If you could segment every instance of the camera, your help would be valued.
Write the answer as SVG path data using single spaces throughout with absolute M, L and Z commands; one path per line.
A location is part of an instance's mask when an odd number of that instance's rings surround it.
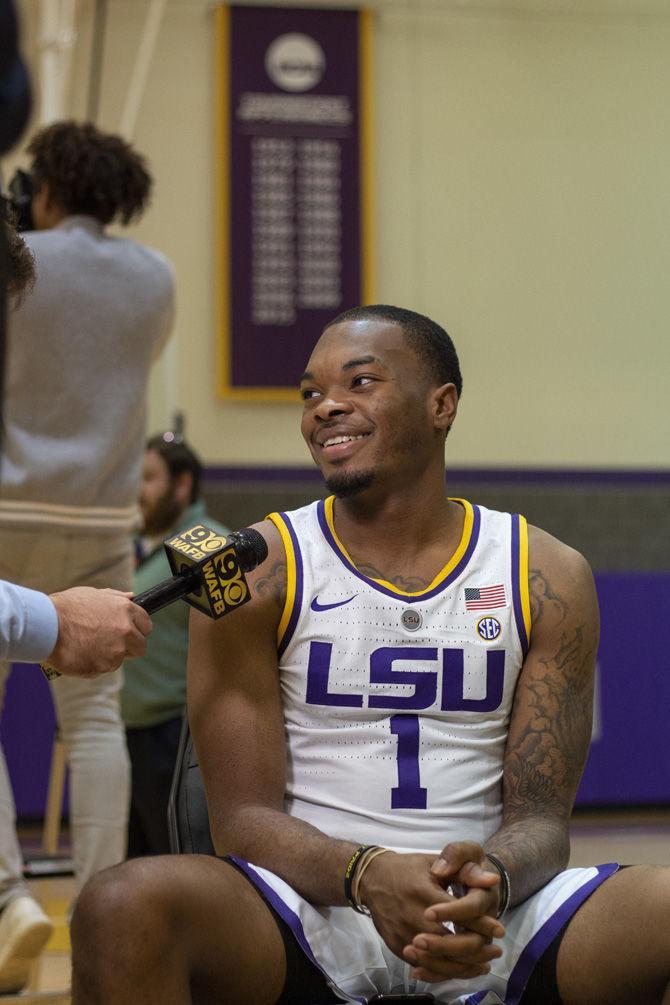
M 32 177 L 26 170 L 17 169 L 10 181 L 8 187 L 9 197 L 8 201 L 14 213 L 16 229 L 21 232 L 35 229 L 32 215 L 32 199 L 34 188 Z

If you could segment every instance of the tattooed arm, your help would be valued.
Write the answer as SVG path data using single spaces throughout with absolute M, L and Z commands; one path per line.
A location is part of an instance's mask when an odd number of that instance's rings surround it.
M 509 873 L 512 906 L 528 898 L 569 863 L 569 818 L 588 749 L 591 732 L 593 675 L 598 638 L 598 607 L 592 576 L 583 556 L 532 526 L 529 530 L 530 587 L 532 626 L 530 645 L 516 688 L 503 768 L 503 817 L 501 827 L 483 846 L 464 842 L 447 844 L 431 869 L 444 883 L 457 881 L 467 888 L 467 894 L 446 905 L 436 905 L 425 913 L 426 921 L 450 921 L 476 932 L 482 919 L 496 915 L 500 897 L 500 885 L 492 887 L 489 879 L 492 867 L 485 857 L 488 852 L 501 861 Z M 435 939 L 422 934 L 405 949 L 404 957 L 416 967 L 421 980 L 438 980 L 443 972 L 445 958 L 454 957 L 449 940 Z
M 590 568 L 582 556 L 542 531 L 531 527 L 529 531 L 530 589 L 532 624 L 530 648 L 520 675 L 513 706 L 503 772 L 503 824 L 484 847 L 499 858 L 510 872 L 513 905 L 525 899 L 567 865 L 569 854 L 569 819 L 589 746 L 592 724 L 593 678 L 599 631 L 597 598 Z

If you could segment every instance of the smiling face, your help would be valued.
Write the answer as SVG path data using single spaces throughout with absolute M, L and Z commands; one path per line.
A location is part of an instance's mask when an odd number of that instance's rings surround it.
M 368 318 L 340 322 L 326 329 L 313 351 L 300 385 L 304 406 L 301 430 L 314 459 L 322 472 L 329 490 L 341 497 L 360 493 L 374 484 L 394 484 L 417 475 L 437 458 L 442 460 L 445 431 L 454 419 L 457 393 L 451 384 L 439 389 L 431 378 L 426 364 L 419 359 L 397 323 Z

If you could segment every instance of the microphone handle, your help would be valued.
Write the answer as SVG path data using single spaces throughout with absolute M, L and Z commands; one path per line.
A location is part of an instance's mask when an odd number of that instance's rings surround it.
M 159 583 L 134 597 L 132 601 L 144 609 L 147 613 L 152 614 L 166 606 L 184 597 L 196 589 L 200 580 L 200 572 L 187 570 L 179 575 Z

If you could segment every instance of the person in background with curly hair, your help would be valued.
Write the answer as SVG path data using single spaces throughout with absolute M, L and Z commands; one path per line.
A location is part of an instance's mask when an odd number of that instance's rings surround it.
M 0 578 L 51 594 L 77 585 L 132 591 L 133 542 L 145 433 L 146 392 L 150 368 L 164 346 L 172 327 L 174 306 L 173 271 L 165 257 L 133 240 L 110 236 L 104 228 L 113 221 L 125 225 L 139 218 L 148 204 L 152 181 L 143 158 L 120 137 L 103 133 L 93 126 L 64 120 L 38 131 L 28 146 L 33 184 L 32 214 L 35 230 L 24 235 L 36 265 L 36 285 L 9 317 L 0 504 Z M 95 677 L 64 675 L 50 682 L 60 733 L 66 746 L 70 771 L 70 814 L 74 868 L 78 887 L 97 871 L 124 859 L 129 801 L 129 764 L 119 706 L 121 670 Z M 16 835 L 14 806 L 3 755 L 0 751 L 0 989 L 0 993 L 17 991 L 27 983 L 30 965 L 46 943 L 52 926 L 23 883 L 21 854 Z M 10 665 L 0 664 L 0 697 Z

